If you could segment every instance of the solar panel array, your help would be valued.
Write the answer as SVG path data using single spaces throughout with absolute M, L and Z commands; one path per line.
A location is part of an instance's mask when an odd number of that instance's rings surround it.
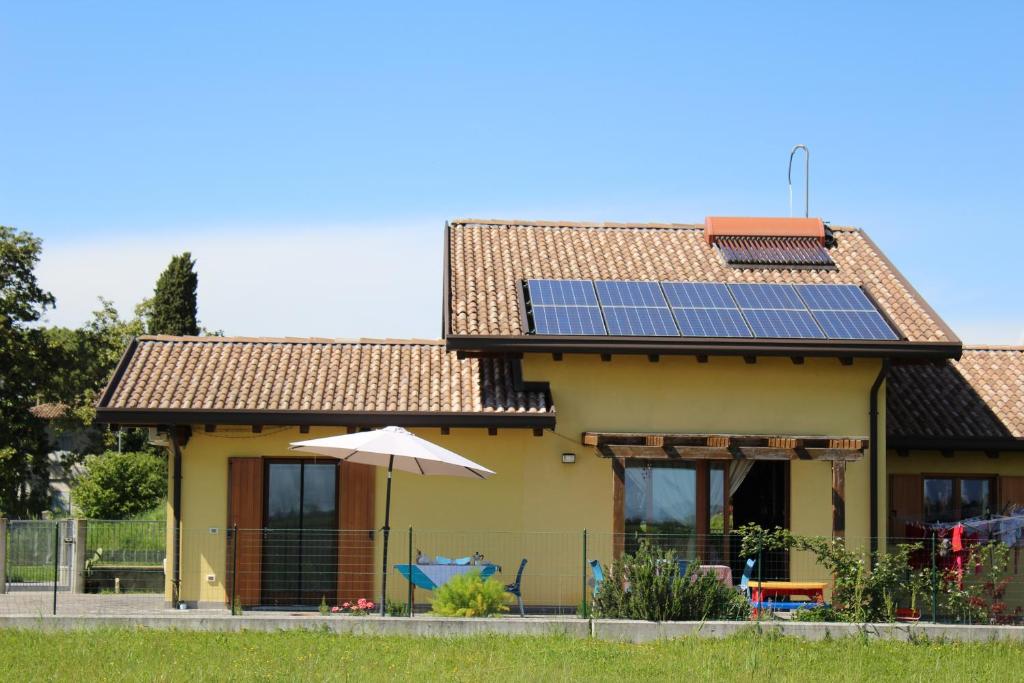
M 527 281 L 528 308 L 534 333 L 544 335 L 678 336 L 724 338 L 737 337 L 805 339 L 897 340 L 898 336 L 861 289 L 855 285 L 811 284 L 807 285 L 585 280 L 552 280 L 532 279 Z

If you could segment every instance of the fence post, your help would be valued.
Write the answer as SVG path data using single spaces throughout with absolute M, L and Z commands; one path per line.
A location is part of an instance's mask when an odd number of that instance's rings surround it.
M 233 616 L 238 615 L 236 614 L 237 596 L 237 585 L 238 583 L 237 570 L 238 546 L 239 542 L 238 527 L 235 523 L 232 528 L 232 557 L 231 596 L 230 611 Z M 237 611 L 240 613 L 240 609 Z
M 54 572 L 53 577 L 53 600 L 52 611 L 53 615 L 57 615 L 57 595 L 59 575 L 60 547 L 60 522 L 56 522 L 54 526 L 54 557 L 53 568 Z
M 933 623 L 937 623 L 938 587 L 937 565 L 936 558 L 936 544 L 937 532 L 933 528 L 931 542 L 931 562 L 932 606 L 932 619 Z
M 6 569 L 7 527 L 8 519 L 0 517 L 0 594 L 6 593 L 7 575 Z
M 84 519 L 74 519 L 73 523 L 73 548 L 72 553 L 73 563 L 71 567 L 70 585 L 69 589 L 71 593 L 85 593 L 85 567 L 87 547 L 88 521 Z
M 587 564 L 588 532 L 584 527 L 582 538 L 582 557 L 581 594 L 583 618 L 589 618 L 589 612 L 590 608 L 587 593 Z
M 412 581 L 413 577 L 412 571 L 413 557 L 413 528 L 410 524 L 408 531 L 408 581 L 407 600 L 408 616 L 413 617 L 414 586 Z

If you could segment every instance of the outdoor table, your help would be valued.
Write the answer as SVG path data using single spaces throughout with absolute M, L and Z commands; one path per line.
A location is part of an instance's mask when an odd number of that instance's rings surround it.
M 433 591 L 446 583 L 456 576 L 468 573 L 472 571 L 479 571 L 481 576 L 485 580 L 501 569 L 499 565 L 491 564 L 478 565 L 434 564 L 412 564 L 404 563 L 395 565 L 395 569 L 407 580 L 417 587 Z
M 732 574 L 731 568 L 726 565 L 699 565 L 696 571 L 701 574 L 714 573 L 722 583 L 729 586 L 733 585 Z
M 786 596 L 790 598 L 795 595 L 805 596 L 817 604 L 824 604 L 824 591 L 827 583 L 821 582 L 766 581 L 761 582 L 751 580 L 748 585 L 751 592 L 751 601 L 754 606 L 753 613 L 755 617 L 758 612 L 758 607 L 763 606 L 765 598 Z

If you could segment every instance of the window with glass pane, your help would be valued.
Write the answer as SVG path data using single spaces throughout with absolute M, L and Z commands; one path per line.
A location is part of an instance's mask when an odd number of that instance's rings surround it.
M 651 540 L 665 547 L 673 547 L 682 557 L 692 557 L 696 549 L 696 468 L 693 462 L 648 462 L 628 462 L 625 469 L 625 516 L 624 525 L 628 551 L 634 550 L 640 537 L 651 536 Z
M 956 516 L 955 503 L 953 494 L 954 488 L 952 479 L 936 479 L 924 479 L 924 512 L 926 521 L 937 521 L 942 522 L 953 521 Z
M 994 492 L 994 482 L 993 478 L 971 477 L 928 477 L 923 480 L 924 496 L 924 512 L 925 520 L 931 522 L 953 522 L 983 515 L 993 512 L 995 507 Z
M 991 480 L 985 479 L 961 479 L 960 484 L 960 511 L 961 519 L 980 516 L 992 511 L 991 490 Z

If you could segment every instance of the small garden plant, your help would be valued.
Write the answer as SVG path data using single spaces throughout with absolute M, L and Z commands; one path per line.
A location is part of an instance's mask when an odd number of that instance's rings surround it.
M 371 613 L 377 604 L 372 601 L 364 598 L 360 598 L 354 602 L 344 602 L 340 605 L 337 605 L 330 608 L 330 613 L 335 614 L 358 616 L 364 616 Z
M 594 599 L 595 614 L 602 618 L 668 621 L 722 619 L 746 619 L 749 615 L 749 605 L 743 595 L 731 586 L 723 584 L 714 573 L 700 574 L 696 572 L 697 562 L 691 563 L 684 575 L 680 575 L 674 551 L 658 547 L 643 539 L 634 555 L 625 553 L 609 567 Z
M 502 583 L 495 579 L 482 579 L 479 571 L 472 571 L 452 578 L 437 590 L 432 605 L 432 611 L 436 614 L 443 616 L 470 617 L 485 617 L 492 616 L 508 611 L 511 596 L 506 592 Z

